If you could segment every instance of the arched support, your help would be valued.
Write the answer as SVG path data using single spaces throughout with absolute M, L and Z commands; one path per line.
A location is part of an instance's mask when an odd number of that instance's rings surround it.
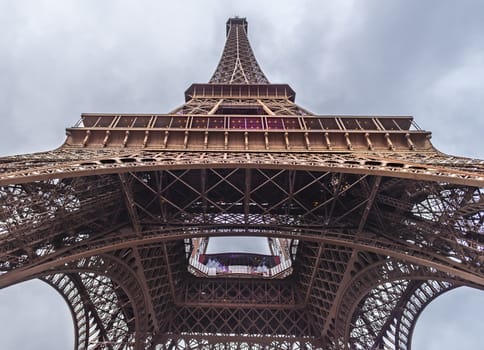
M 403 302 L 404 306 L 397 313 L 394 317 L 390 317 L 381 333 L 381 339 L 377 344 L 386 349 L 405 350 L 411 350 L 413 332 L 418 318 L 427 305 L 441 295 L 455 288 L 455 286 L 448 282 L 430 280 L 417 285 L 409 298 Z
M 146 349 L 151 343 L 152 331 L 152 325 L 146 323 L 150 318 L 145 316 L 148 302 L 144 297 L 137 277 L 119 258 L 108 255 L 102 255 L 79 260 L 65 265 L 63 268 L 59 268 L 48 271 L 49 275 L 38 276 L 58 290 L 67 302 L 71 310 L 75 324 L 76 341 L 75 345 L 77 350 L 91 349 L 94 345 L 102 349 Z
M 407 328 L 412 318 L 400 315 L 405 300 L 434 287 L 435 296 L 448 283 L 484 286 L 482 255 L 482 190 L 474 187 L 376 176 L 364 173 L 334 172 L 337 168 L 316 171 L 299 164 L 293 169 L 290 160 L 272 159 L 280 163 L 260 163 L 260 168 L 253 168 L 242 155 L 230 159 L 231 164 L 218 163 L 201 169 L 186 165 L 191 157 L 174 159 L 171 169 L 146 170 L 120 175 L 96 175 L 71 179 L 55 179 L 5 187 L 0 192 L 2 215 L 0 219 L 0 288 L 28 279 L 61 273 L 70 277 L 69 282 L 59 282 L 64 289 L 83 295 L 87 306 L 93 297 L 99 305 L 86 310 L 79 320 L 87 314 L 90 333 L 82 342 L 95 342 L 108 348 L 115 327 L 115 342 L 131 347 L 165 344 L 169 336 L 175 343 L 189 331 L 216 338 L 222 326 L 227 336 L 234 328 L 241 334 L 258 334 L 268 339 L 273 331 L 288 337 L 298 337 L 338 348 L 352 347 L 367 348 L 396 344 L 403 349 L 411 333 Z M 197 287 L 196 303 L 184 301 L 182 291 L 194 291 L 187 278 L 187 256 L 184 243 L 193 238 L 240 235 L 284 238 L 300 243 L 294 264 L 293 282 L 295 301 L 263 304 L 256 296 L 260 283 L 239 289 L 236 284 L 216 280 L 212 291 L 224 291 L 206 302 L 207 290 Z M 114 316 L 103 312 L 103 290 L 114 291 Z M 139 322 L 119 321 L 117 310 L 122 310 L 123 320 L 137 319 L 134 314 L 143 316 Z M 280 291 L 292 291 L 285 285 Z M 424 281 L 439 281 L 433 285 Z
M 444 292 L 464 283 L 464 281 L 450 274 L 426 267 L 386 258 L 367 267 L 356 274 L 347 287 L 338 306 L 337 317 L 334 324 L 332 338 L 336 340 L 333 345 L 335 349 L 393 349 L 406 350 L 410 349 L 411 334 L 418 315 L 429 302 Z M 472 285 L 476 288 L 483 289 L 482 285 Z

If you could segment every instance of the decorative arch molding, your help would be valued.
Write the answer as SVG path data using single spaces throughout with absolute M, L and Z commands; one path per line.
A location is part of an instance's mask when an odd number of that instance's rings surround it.
M 414 265 L 410 263 L 388 258 L 383 261 L 379 261 L 365 268 L 355 275 L 345 289 L 337 307 L 337 317 L 332 328 L 334 332 L 334 339 L 338 339 L 338 343 L 334 344 L 335 349 L 367 349 L 369 344 L 373 344 L 371 349 L 388 349 L 409 350 L 411 346 L 411 339 L 416 320 L 424 308 L 433 300 L 447 291 L 464 284 L 479 289 L 484 289 L 482 285 L 470 283 L 456 276 L 428 267 Z M 378 285 L 373 284 L 375 280 L 380 281 Z
M 434 181 L 439 181 L 472 186 L 480 186 L 483 180 L 478 171 L 471 171 L 466 166 L 470 159 L 460 159 L 439 154 L 429 153 L 417 160 L 413 159 L 409 160 L 405 155 L 392 152 L 375 153 L 371 155 L 365 154 L 327 153 L 323 155 L 312 152 L 295 152 L 291 153 L 271 152 L 207 152 L 202 155 L 196 152 L 161 152 L 156 150 L 135 152 L 130 151 L 123 154 L 113 150 L 107 151 L 107 156 L 101 157 L 97 154 L 85 149 L 77 150 L 72 158 L 69 147 L 58 151 L 63 154 L 63 161 L 59 161 L 57 154 L 44 153 L 36 156 L 43 159 L 43 164 L 41 163 L 34 168 L 30 167 L 21 170 L 15 169 L 0 175 L 0 186 L 8 185 L 12 183 L 23 183 L 42 180 L 68 178 L 106 174 L 118 174 L 145 171 L 176 170 L 208 168 L 255 168 L 284 169 L 291 168 L 295 170 L 324 171 L 338 172 L 352 174 L 368 174 L 380 176 L 387 176 L 411 179 L 418 177 L 423 180 Z M 444 164 L 446 160 L 451 160 L 456 164 L 454 168 L 438 166 L 436 163 Z
M 86 350 L 91 348 L 93 344 L 99 344 L 107 349 L 117 348 L 136 349 L 142 346 L 146 347 L 150 345 L 153 332 L 152 316 L 146 317 L 149 302 L 143 294 L 140 282 L 134 271 L 128 267 L 124 261 L 114 255 L 104 254 L 99 256 L 93 256 L 68 263 L 61 267 L 54 268 L 36 276 L 55 288 L 66 300 L 73 316 L 75 332 L 75 350 Z M 115 253 L 127 255 L 131 253 L 127 250 Z

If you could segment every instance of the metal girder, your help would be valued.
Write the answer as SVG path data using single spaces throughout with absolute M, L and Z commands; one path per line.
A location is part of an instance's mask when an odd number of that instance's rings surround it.
M 132 151 L 128 152 L 113 150 L 103 157 L 81 149 L 77 151 L 80 157 L 65 162 L 64 150 L 60 149 L 58 155 L 45 163 L 22 169 L 22 164 L 12 164 L 12 168 L 6 168 L 4 172 L 0 174 L 0 185 L 31 182 L 40 180 L 79 177 L 102 174 L 133 172 L 144 170 L 167 170 L 206 167 L 209 162 L 214 169 L 228 166 L 249 168 L 298 169 L 376 175 L 426 181 L 447 182 L 458 184 L 481 187 L 484 181 L 484 161 L 474 161 L 464 158 L 454 159 L 431 152 L 413 159 L 412 154 L 384 153 L 337 153 L 333 152 L 326 155 L 315 153 L 270 153 L 252 152 L 248 153 L 232 152 L 194 152 Z M 451 166 L 445 167 L 445 159 L 448 159 Z M 27 159 L 26 163 L 30 163 L 32 159 Z

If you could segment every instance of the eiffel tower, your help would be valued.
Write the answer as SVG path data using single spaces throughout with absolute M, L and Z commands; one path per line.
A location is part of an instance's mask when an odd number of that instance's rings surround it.
M 208 83 L 191 85 L 185 92 L 185 103 L 167 114 L 83 114 L 77 125 L 68 129 L 64 145 L 53 151 L 0 158 L 0 289 L 38 277 L 56 289 L 65 298 L 74 318 L 76 349 L 410 349 L 413 329 L 422 309 L 443 293 L 464 285 L 484 290 L 484 161 L 442 154 L 431 145 L 429 131 L 421 130 L 410 116 L 359 116 L 317 115 L 296 104 L 294 90 L 287 84 L 271 84 L 258 65 L 248 40 L 248 24 L 245 18 L 230 18 L 226 24 L 226 42 L 220 62 Z M 266 253 L 219 248 L 233 237 L 266 247 Z

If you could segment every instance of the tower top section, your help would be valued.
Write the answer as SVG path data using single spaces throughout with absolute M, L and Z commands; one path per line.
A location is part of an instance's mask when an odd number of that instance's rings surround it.
M 209 84 L 269 84 L 268 80 L 262 71 L 256 59 L 252 50 L 247 36 L 248 28 L 248 24 L 245 18 L 233 17 L 235 18 L 229 18 L 226 24 L 226 41 L 222 55 L 216 70 L 210 80 Z
M 233 26 L 237 25 L 242 26 L 246 34 L 248 33 L 248 23 L 246 19 L 247 18 L 240 18 L 236 16 L 237 17 L 230 18 L 227 20 L 226 25 L 226 34 L 228 37 L 231 26 Z

